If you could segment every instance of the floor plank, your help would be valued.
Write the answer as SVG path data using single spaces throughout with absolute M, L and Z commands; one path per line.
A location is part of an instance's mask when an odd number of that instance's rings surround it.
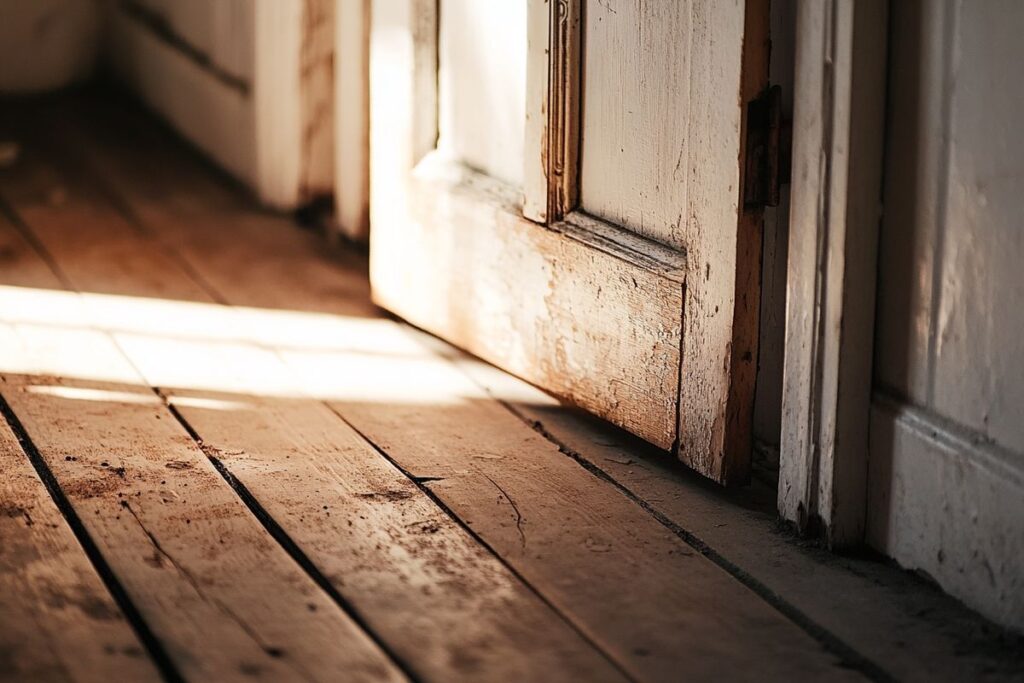
M 8 425 L 0 422 L 0 563 L 0 681 L 108 681 L 112 680 L 155 681 L 161 679 L 133 630 L 116 604 Z
M 382 406 L 348 401 L 334 403 L 341 414 L 413 476 L 435 479 L 428 484 L 432 492 L 539 590 L 574 619 L 581 629 L 607 648 L 636 676 L 647 680 L 673 680 L 681 673 L 698 678 L 720 675 L 730 679 L 809 675 L 816 678 L 853 678 L 810 637 L 608 485 L 593 476 L 467 383 L 461 386 L 453 376 L 431 392 L 450 405 L 411 404 Z M 305 367 L 321 379 L 329 372 L 322 357 Z M 745 642 L 743 660 L 732 657 L 737 642 Z M 752 670 L 747 657 L 759 663 Z
M 493 396 L 507 403 L 523 420 L 549 436 L 577 458 L 616 483 L 666 523 L 678 529 L 779 602 L 793 618 L 834 639 L 841 648 L 864 662 L 863 667 L 879 678 L 910 681 L 1014 680 L 1024 676 L 1024 651 L 979 616 L 916 576 L 873 558 L 839 555 L 808 545 L 776 526 L 775 491 L 757 481 L 748 490 L 725 493 L 668 460 L 621 430 L 576 411 L 567 410 L 534 387 L 463 354 L 455 362 Z
M 39 255 L 33 247 L 20 232 L 10 216 L 4 215 L 2 205 L 0 205 L 0 269 L 2 276 L 0 280 L 4 286 L 11 286 L 33 288 L 61 288 L 62 284 L 51 268 Z
M 19 310 L 44 321 L 21 321 L 7 337 L 3 358 L 23 364 L 4 374 L 3 394 L 33 440 L 74 509 L 138 609 L 184 676 L 199 679 L 229 679 L 242 675 L 274 680 L 402 680 L 404 676 L 364 631 L 279 547 L 105 333 L 70 326 L 58 311 L 74 311 L 75 304 L 34 309 L 28 301 Z M 3 174 L 0 189 L 32 230 L 47 236 L 46 249 L 61 254 L 61 241 L 76 229 L 85 232 L 117 224 L 117 216 L 97 202 L 79 201 L 67 184 L 60 185 L 61 198 L 51 213 L 48 190 L 34 195 Z M 153 262 L 136 261 L 131 247 L 116 253 L 126 266 L 110 269 L 111 280 L 87 283 L 101 292 L 117 291 L 152 274 Z M 104 254 L 72 249 L 78 258 L 61 258 L 62 270 L 76 287 L 84 287 L 72 264 L 105 263 Z M 101 309 L 102 300 L 67 293 L 88 316 Z M 19 296 L 52 303 L 61 293 L 26 290 Z M 9 290 L 3 302 L 8 316 L 20 297 Z M 27 372 L 57 369 L 65 376 L 39 375 Z
M 354 252 L 324 249 L 322 235 L 297 229 L 290 217 L 270 214 L 259 210 L 203 164 L 202 160 L 182 148 L 180 142 L 122 105 L 102 99 L 83 97 L 73 103 L 74 116 L 68 117 L 66 104 L 43 113 L 51 128 L 59 130 L 62 142 L 79 153 L 106 179 L 127 179 L 131 196 L 118 196 L 150 233 L 193 262 L 201 259 L 208 268 L 196 278 L 212 285 L 229 280 L 235 292 L 246 294 L 231 303 L 298 311 L 319 311 L 323 301 L 330 300 L 332 313 L 356 317 L 378 317 L 381 311 L 370 303 L 366 260 Z M 274 258 L 251 258 L 256 253 L 272 253 Z M 247 245 L 243 251 L 235 248 L 240 241 Z M 307 273 L 303 278 L 294 277 L 297 272 Z
M 186 276 L 169 282 L 162 274 L 172 270 L 181 271 L 182 267 L 160 243 L 141 232 L 106 194 L 106 188 L 91 171 L 66 155 L 58 162 L 50 158 L 57 144 L 18 116 L 0 117 L 0 130 L 20 141 L 17 165 L 0 172 L 0 188 L 3 198 L 27 233 L 33 239 L 67 283 L 73 283 L 76 289 L 92 293 L 129 295 L 142 291 L 159 298 L 212 302 L 210 295 L 197 283 Z M 98 239 L 97 231 L 102 231 L 102 239 Z
M 140 386 L 67 379 L 7 377 L 2 393 L 28 431 L 80 518 L 145 618 L 185 675 L 198 678 L 233 677 L 243 673 L 267 678 L 331 680 L 344 672 L 360 680 L 401 679 L 375 646 L 328 597 L 313 584 L 259 526 L 153 393 Z M 19 332 L 25 346 L 38 347 L 36 336 L 48 332 L 24 328 Z M 59 349 L 68 354 L 90 342 L 66 335 L 73 346 Z
M 472 528 L 474 532 L 595 641 L 603 645 L 636 679 L 673 680 L 682 675 L 757 679 L 797 675 L 839 679 L 856 678 L 856 673 L 844 668 L 821 645 L 713 563 L 694 550 L 606 482 L 596 478 L 523 423 L 439 356 L 409 349 L 408 336 L 395 324 L 378 329 L 382 347 L 407 349 L 399 353 L 363 353 L 327 348 L 277 348 L 282 358 L 299 376 L 305 392 L 328 397 L 356 377 L 373 378 L 359 395 L 335 396 L 330 403 L 352 424 Z M 183 237 L 195 245 L 187 258 L 206 281 L 212 283 L 228 301 L 259 305 L 261 299 L 203 257 L 210 252 L 206 233 L 198 230 Z M 336 305 L 320 272 L 298 270 L 287 285 L 308 293 L 314 309 L 330 312 Z M 107 169 L 130 204 L 133 184 L 145 181 L 130 170 L 133 161 L 123 158 L 120 172 L 113 163 Z M 252 243 L 236 241 L 226 245 L 239 262 L 253 262 L 258 256 Z M 736 642 L 744 642 L 744 657 L 735 657 Z M 273 260 L 275 255 L 260 252 L 259 260 Z M 106 155 L 118 155 L 118 149 L 107 147 Z
M 112 217 L 88 225 L 89 250 L 76 249 L 70 223 L 26 211 L 41 242 L 76 288 L 132 296 L 139 307 L 154 305 L 148 298 L 199 299 L 199 304 L 155 304 L 172 307 L 178 330 L 146 327 L 143 314 L 113 316 L 119 305 L 106 300 L 101 312 L 95 295 L 82 295 L 96 313 L 89 319 L 108 330 L 122 352 L 153 386 L 158 386 L 179 415 L 202 440 L 206 452 L 231 476 L 336 590 L 416 673 L 427 680 L 625 680 L 621 672 L 500 562 L 321 402 L 303 397 L 277 355 L 259 346 L 230 339 L 202 338 L 200 326 L 188 324 L 192 314 L 245 336 L 245 331 L 274 333 L 276 324 L 303 320 L 293 313 L 242 311 L 205 303 L 187 274 L 172 260 L 161 259 L 160 247 Z M 146 278 L 137 278 L 123 267 L 109 273 L 104 255 L 109 244 L 128 261 L 145 263 Z M 66 195 L 97 197 L 81 186 L 83 178 L 61 177 Z M 20 203 L 29 203 L 28 192 L 14 193 Z M 274 341 L 261 336 L 253 341 L 264 344 Z
M 497 560 L 466 533 L 407 478 L 377 454 L 359 435 L 338 427 L 339 418 L 318 402 L 265 399 L 254 401 L 247 416 L 197 403 L 194 392 L 185 392 L 171 401 L 227 470 L 243 484 L 337 589 L 346 596 L 374 630 L 425 680 L 443 681 L 570 680 L 625 680 L 619 672 Z

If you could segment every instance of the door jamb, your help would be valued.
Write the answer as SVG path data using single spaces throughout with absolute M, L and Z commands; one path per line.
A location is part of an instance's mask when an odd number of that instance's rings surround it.
M 875 310 L 876 262 L 881 203 L 886 75 L 887 0 L 800 0 L 797 13 L 793 164 L 779 483 L 778 508 L 783 519 L 795 523 L 802 533 L 823 534 L 831 547 L 853 546 L 863 541 L 866 508 L 870 398 Z

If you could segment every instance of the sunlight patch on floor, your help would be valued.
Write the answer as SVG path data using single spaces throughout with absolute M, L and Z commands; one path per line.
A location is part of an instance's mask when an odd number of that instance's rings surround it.
M 235 397 L 309 398 L 360 403 L 424 404 L 457 403 L 474 392 L 438 360 L 437 352 L 423 347 L 391 320 L 101 294 L 0 286 L 0 373 L 154 387 L 174 393 L 176 401 L 189 400 L 218 409 L 245 408 L 246 402 Z M 36 386 L 32 390 L 80 400 L 139 400 L 133 393 L 92 388 Z M 204 392 L 230 395 L 211 397 Z
M 160 400 L 156 395 L 149 393 L 140 393 L 102 389 L 95 389 L 82 387 L 51 385 L 29 385 L 23 388 L 28 393 L 50 396 L 73 400 L 104 402 L 147 404 L 161 404 Z

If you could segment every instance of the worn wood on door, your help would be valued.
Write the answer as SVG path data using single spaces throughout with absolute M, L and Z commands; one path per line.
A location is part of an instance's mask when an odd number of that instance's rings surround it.
M 761 213 L 742 204 L 745 106 L 767 86 L 768 2 L 609 5 L 568 0 L 526 3 L 527 16 L 501 35 L 501 40 L 518 40 L 526 74 L 525 93 L 512 78 L 474 95 L 473 126 L 492 120 L 491 134 L 523 137 L 522 160 L 513 151 L 496 152 L 486 137 L 452 130 L 451 102 L 471 101 L 468 86 L 447 75 L 445 55 L 471 52 L 492 27 L 490 15 L 438 13 L 432 0 L 376 0 L 371 41 L 371 105 L 373 122 L 371 272 L 375 301 L 416 324 L 669 450 L 703 474 L 722 482 L 741 482 L 748 476 L 752 401 L 756 354 Z M 484 49 L 479 68 L 512 68 Z M 446 24 L 470 21 L 475 31 L 456 33 Z M 441 110 L 441 128 L 428 112 Z

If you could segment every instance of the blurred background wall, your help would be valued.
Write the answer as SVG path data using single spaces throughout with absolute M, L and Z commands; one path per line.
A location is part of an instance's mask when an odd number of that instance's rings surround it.
M 61 88 L 88 79 L 94 68 L 99 47 L 100 25 L 100 9 L 96 0 L 0 0 L 0 14 L 4 18 L 0 23 L 0 93 L 36 93 Z

